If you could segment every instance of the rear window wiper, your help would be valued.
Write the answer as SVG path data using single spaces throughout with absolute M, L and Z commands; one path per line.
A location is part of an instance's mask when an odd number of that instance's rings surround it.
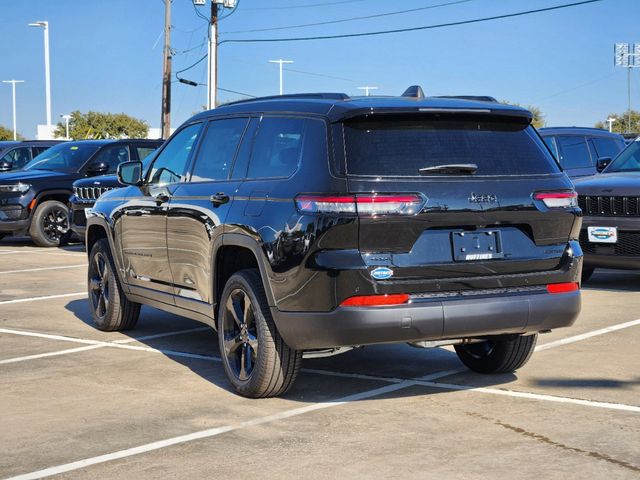
M 478 167 L 476 164 L 469 163 L 471 164 L 447 164 L 439 165 L 428 167 L 420 168 L 418 172 L 422 175 L 437 174 L 465 174 L 472 175 L 477 171 Z

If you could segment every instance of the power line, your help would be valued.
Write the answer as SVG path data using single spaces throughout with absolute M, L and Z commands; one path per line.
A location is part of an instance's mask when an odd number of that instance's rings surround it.
M 208 55 L 206 53 L 205 55 L 201 57 L 201 58 L 189 66 L 181 70 L 179 70 L 175 72 L 176 78 L 178 78 L 179 80 L 178 74 L 191 69 L 192 68 L 196 66 L 200 63 L 207 58 Z
M 304 5 L 289 5 L 285 6 L 265 7 L 256 7 L 248 8 L 242 9 L 246 11 L 254 10 L 252 11 L 261 10 L 281 10 L 298 9 L 316 7 L 320 7 L 336 5 L 351 3 L 362 2 L 367 0 L 344 0 L 340 1 L 320 3 Z
M 218 87 L 218 90 L 226 92 L 231 93 L 237 94 L 252 98 L 257 98 L 256 96 L 249 94 L 232 90 L 228 89 L 223 89 L 225 88 Z
M 455 26 L 477 23 L 521 16 L 537 13 L 545 12 L 599 2 L 603 0 L 586 0 L 577 2 L 538 9 L 519 12 L 514 13 L 461 21 L 406 28 L 390 30 L 345 34 L 322 36 L 296 37 L 284 38 L 256 39 L 229 39 L 218 42 L 218 44 L 229 43 L 267 43 L 297 41 L 325 40 L 334 39 L 373 36 L 396 33 L 400 33 Z
M 292 29 L 324 25 L 341 23 L 353 21 L 369 19 L 382 17 L 396 15 L 431 9 L 464 3 L 470 2 L 474 0 L 459 0 L 433 5 L 403 10 L 363 16 L 313 23 L 295 25 L 276 27 L 236 31 L 222 32 L 220 33 L 227 34 L 248 33 Z

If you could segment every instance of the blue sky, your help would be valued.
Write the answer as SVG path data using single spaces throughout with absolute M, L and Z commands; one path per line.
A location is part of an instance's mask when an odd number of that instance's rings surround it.
M 613 66 L 613 43 L 638 41 L 639 0 L 604 0 L 598 3 L 497 21 L 391 35 L 322 41 L 248 44 L 227 43 L 219 47 L 219 86 L 255 95 L 278 94 L 278 69 L 267 60 L 282 58 L 296 61 L 285 74 L 285 92 L 332 91 L 359 94 L 358 85 L 378 85 L 377 93 L 398 95 L 410 84 L 421 84 L 427 94 L 484 94 L 519 103 L 537 105 L 543 110 L 548 125 L 572 125 L 591 126 L 610 112 L 627 110 L 627 71 Z M 18 130 L 25 136 L 34 136 L 37 123 L 45 123 L 43 48 L 42 30 L 28 27 L 29 22 L 48 19 L 50 26 L 53 119 L 72 110 L 122 112 L 144 119 L 152 126 L 160 126 L 160 110 L 164 8 L 162 0 L 0 0 L 0 80 L 16 78 L 27 82 L 18 86 Z M 221 39 L 327 35 L 399 28 L 457 21 L 559 5 L 572 0 L 471 0 L 458 4 L 398 15 L 306 28 L 266 32 L 223 34 L 229 32 L 326 21 L 447 3 L 447 0 L 347 0 L 241 0 L 236 13 L 220 22 Z M 193 63 L 205 53 L 206 23 L 196 15 L 191 0 L 172 0 L 174 72 Z M 177 126 L 206 104 L 206 88 L 173 83 L 173 127 Z M 0 125 L 11 127 L 11 85 L 0 84 Z M 198 82 L 206 82 L 206 61 L 182 75 Z M 640 71 L 633 71 L 632 102 L 640 110 Z M 219 92 L 222 100 L 240 98 L 233 94 Z M 205 16 L 209 8 L 199 7 Z

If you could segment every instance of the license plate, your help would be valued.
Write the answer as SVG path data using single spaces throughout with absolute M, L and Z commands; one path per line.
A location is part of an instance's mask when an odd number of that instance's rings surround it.
M 496 259 L 505 257 L 502 249 L 500 232 L 497 230 L 480 230 L 478 231 L 459 231 L 451 233 L 453 251 L 455 261 L 471 261 Z
M 617 243 L 617 227 L 588 227 L 588 238 L 589 242 L 596 243 Z

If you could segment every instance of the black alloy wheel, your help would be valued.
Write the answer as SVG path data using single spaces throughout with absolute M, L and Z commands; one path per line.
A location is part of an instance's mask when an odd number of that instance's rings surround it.
M 110 286 L 109 263 L 105 256 L 102 252 L 97 252 L 94 256 L 89 267 L 89 289 L 91 305 L 94 314 L 98 319 L 102 320 L 106 317 L 109 310 L 110 294 Z
M 67 211 L 59 207 L 55 206 L 49 210 L 42 220 L 42 229 L 44 234 L 49 241 L 59 243 L 62 237 L 66 235 L 69 230 L 69 221 Z
M 223 310 L 223 338 L 224 354 L 233 373 L 238 380 L 243 382 L 249 380 L 256 364 L 259 346 L 257 328 L 255 320 L 254 307 L 248 295 L 241 289 L 237 288 L 233 290 L 229 296 Z

